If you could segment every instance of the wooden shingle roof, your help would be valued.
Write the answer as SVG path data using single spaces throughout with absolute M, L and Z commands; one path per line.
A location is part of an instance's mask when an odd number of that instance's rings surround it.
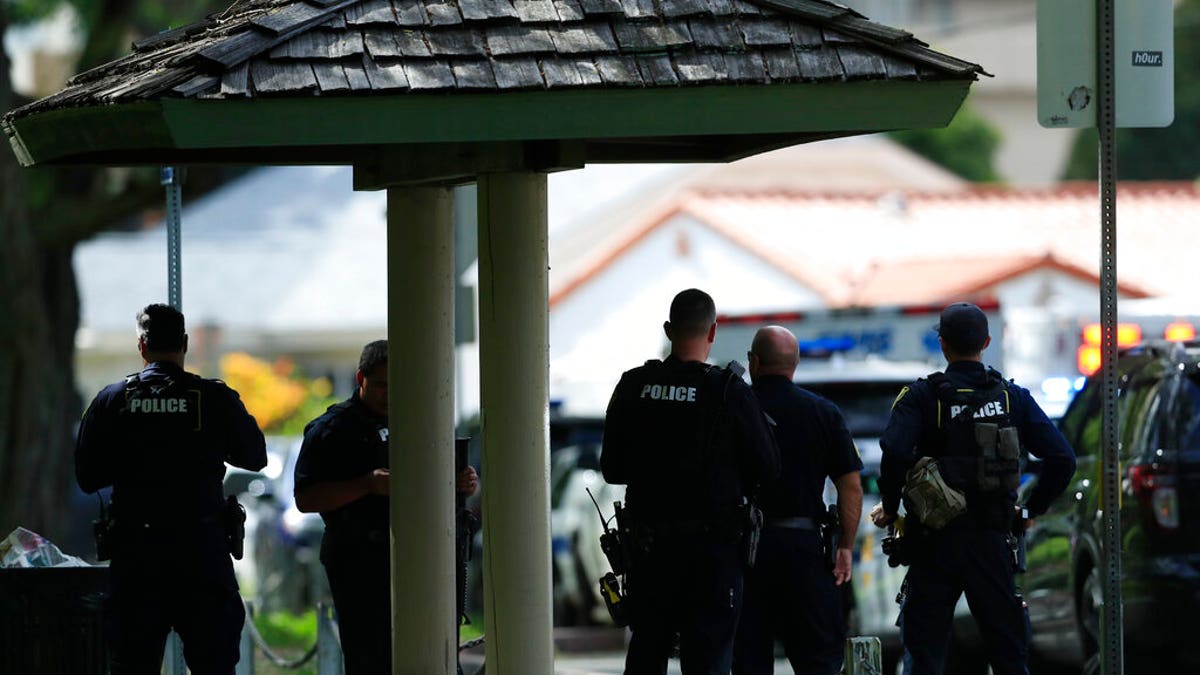
M 933 50 L 907 32 L 870 22 L 854 11 L 827 0 L 242 0 L 207 19 L 138 41 L 129 55 L 75 76 L 62 91 L 8 113 L 1 122 L 15 152 L 23 165 L 252 164 L 353 164 L 360 189 L 396 184 L 464 182 L 484 172 L 515 170 L 553 171 L 595 162 L 728 161 L 762 151 L 821 139 L 903 128 L 945 126 L 983 68 Z
M 74 77 L 65 90 L 10 113 L 10 118 L 61 107 L 129 102 L 164 97 L 219 99 L 281 95 L 343 96 L 387 92 L 497 91 L 597 87 L 667 87 L 737 83 L 759 84 L 851 80 L 975 79 L 981 67 L 934 51 L 907 32 L 868 21 L 853 10 L 824 0 L 244 0 L 205 20 L 138 41 L 130 55 Z

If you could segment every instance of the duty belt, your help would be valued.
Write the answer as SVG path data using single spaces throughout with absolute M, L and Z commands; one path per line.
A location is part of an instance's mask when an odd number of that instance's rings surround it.
M 130 518 L 131 524 L 136 527 L 147 530 L 168 529 L 178 529 L 182 527 L 194 527 L 200 525 L 211 525 L 224 523 L 220 514 L 215 514 L 197 517 L 186 515 L 178 516 L 171 518 L 146 520 L 145 518 Z M 117 521 L 123 523 L 124 517 L 117 516 Z
M 769 517 L 765 519 L 765 527 L 775 529 L 817 530 L 818 524 L 813 518 L 807 517 L 796 517 L 774 518 Z
M 734 521 L 718 520 L 680 520 L 678 521 L 662 521 L 654 523 L 647 523 L 640 526 L 658 536 L 687 535 L 711 533 L 718 534 L 733 534 L 739 529 Z

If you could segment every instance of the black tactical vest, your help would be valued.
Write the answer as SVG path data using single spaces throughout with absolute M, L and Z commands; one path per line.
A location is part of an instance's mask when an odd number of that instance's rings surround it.
M 733 451 L 736 424 L 726 407 L 732 381 L 739 376 L 729 369 L 701 364 L 651 360 L 630 373 L 628 396 L 634 397 L 634 413 L 627 421 L 641 429 L 637 477 L 630 482 L 626 495 L 628 505 L 638 516 L 652 521 L 690 519 L 717 520 L 740 504 L 744 493 L 739 465 Z
M 937 422 L 941 444 L 932 454 L 937 458 L 943 477 L 950 486 L 963 491 L 967 495 L 969 511 L 974 507 L 1011 505 L 1013 492 L 1019 486 L 1020 444 L 1018 431 L 1012 422 L 1012 399 L 1007 384 L 995 370 L 988 368 L 988 385 L 979 389 L 959 388 L 942 372 L 933 373 L 927 378 L 937 399 Z
M 139 518 L 148 522 L 181 518 L 190 519 L 209 517 L 221 511 L 223 500 L 221 480 L 225 469 L 220 443 L 211 437 L 205 425 L 206 410 L 203 380 L 188 373 L 173 374 L 158 372 L 147 377 L 137 373 L 126 377 L 124 390 L 125 402 L 118 412 L 123 447 L 118 459 L 118 472 L 113 496 L 120 492 L 119 506 L 126 515 L 138 514 Z

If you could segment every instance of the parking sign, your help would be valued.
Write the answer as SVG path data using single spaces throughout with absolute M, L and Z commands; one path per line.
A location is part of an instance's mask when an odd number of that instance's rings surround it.
M 1094 127 L 1096 123 L 1096 78 L 1097 48 L 1095 0 L 1038 0 L 1037 9 L 1038 120 L 1046 128 Z M 1115 0 L 1115 114 L 1117 127 L 1167 127 L 1173 122 L 1174 112 L 1173 0 Z

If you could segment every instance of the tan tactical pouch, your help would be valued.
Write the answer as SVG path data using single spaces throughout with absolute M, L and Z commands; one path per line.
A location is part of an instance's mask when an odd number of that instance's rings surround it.
M 921 457 L 907 475 L 904 491 L 906 508 L 910 514 L 915 515 L 922 524 L 931 529 L 940 529 L 948 523 L 966 512 L 967 508 L 965 494 L 949 486 L 943 478 L 936 460 L 930 457 Z

